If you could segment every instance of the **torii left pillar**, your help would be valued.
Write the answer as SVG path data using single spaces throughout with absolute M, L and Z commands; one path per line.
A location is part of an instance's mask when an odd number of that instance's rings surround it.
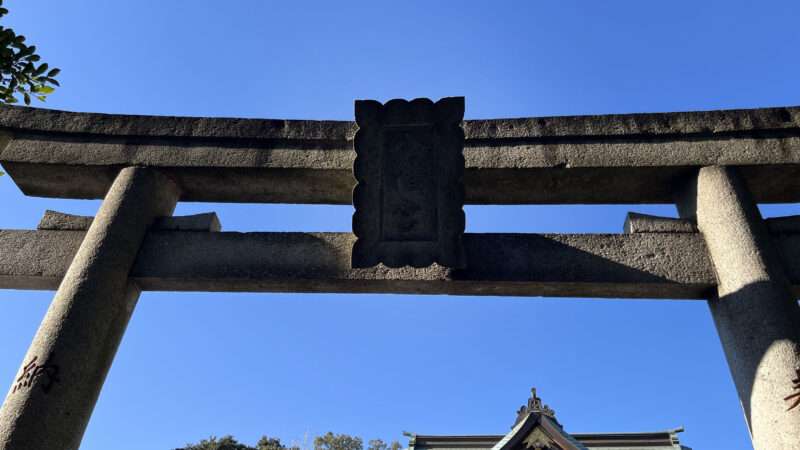
M 157 217 L 171 215 L 179 198 L 180 188 L 168 177 L 152 168 L 123 168 L 114 181 L 65 276 L 47 312 L 0 411 L 0 450 L 78 449 L 103 384 L 141 291 L 140 287 L 128 277 L 148 229 Z

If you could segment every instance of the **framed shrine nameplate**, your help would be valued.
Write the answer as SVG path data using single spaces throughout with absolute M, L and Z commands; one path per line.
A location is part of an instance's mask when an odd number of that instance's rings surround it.
M 465 267 L 465 256 L 461 239 L 465 228 L 464 203 L 464 187 L 461 180 L 464 170 L 463 146 L 464 133 L 461 127 L 464 111 L 464 97 L 452 97 L 433 102 L 429 99 L 391 100 L 385 104 L 369 100 L 355 101 L 355 119 L 359 128 L 354 139 L 356 155 L 354 174 L 357 181 L 353 194 L 353 231 L 357 238 L 352 251 L 352 267 L 371 267 L 380 263 L 393 268 L 405 266 L 426 267 L 434 263 L 447 267 L 460 268 Z

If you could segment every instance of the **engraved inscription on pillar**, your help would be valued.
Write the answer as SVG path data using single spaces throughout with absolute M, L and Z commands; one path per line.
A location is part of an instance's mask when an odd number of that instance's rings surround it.
M 392 100 L 383 105 L 375 101 L 355 101 L 355 115 L 359 129 L 355 137 L 356 160 L 354 166 L 354 176 L 358 182 L 353 194 L 354 207 L 353 230 L 358 239 L 353 248 L 352 267 L 369 267 L 382 263 L 389 267 L 413 266 L 424 267 L 437 263 L 442 266 L 458 268 L 464 267 L 464 253 L 461 239 L 464 229 L 464 189 L 460 179 L 464 169 L 463 149 L 464 135 L 460 125 L 463 119 L 464 97 L 442 99 L 435 103 L 427 99 Z
M 796 392 L 784 398 L 785 401 L 791 401 L 792 405 L 788 407 L 787 412 L 799 406 L 800 404 L 800 392 Z M 794 391 L 800 391 L 800 369 L 796 369 L 796 373 L 797 377 L 796 379 L 792 380 L 793 386 Z
M 41 381 L 39 385 L 46 395 L 51 391 L 53 384 L 60 381 L 58 377 L 59 366 L 51 363 L 48 361 L 38 365 L 38 356 L 34 356 L 29 363 L 22 368 L 22 373 L 15 381 L 12 392 L 15 393 L 19 390 L 30 388 L 35 385 L 37 381 Z

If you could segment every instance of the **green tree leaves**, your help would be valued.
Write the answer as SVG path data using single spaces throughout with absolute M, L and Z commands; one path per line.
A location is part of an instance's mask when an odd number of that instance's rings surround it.
M 275 450 L 287 448 L 281 444 L 279 438 L 267 438 L 266 436 L 262 436 L 257 445 L 257 450 Z
M 187 444 L 186 448 L 176 450 L 250 450 L 253 448 L 237 442 L 231 435 L 227 435 L 218 440 L 216 436 L 213 436 L 208 439 L 204 439 L 198 444 Z
M 201 440 L 200 444 L 188 444 L 183 448 L 175 450 L 279 450 L 283 449 L 290 450 L 308 450 L 307 445 L 287 447 L 280 443 L 280 439 L 263 436 L 255 447 L 239 443 L 233 436 L 227 435 L 218 440 L 216 436 Z M 363 440 L 359 437 L 352 437 L 348 435 L 329 432 L 325 435 L 316 437 L 313 442 L 313 450 L 363 450 Z M 396 441 L 386 444 L 380 439 L 370 440 L 367 450 L 401 450 L 400 444 Z
M 254 447 L 239 443 L 232 435 L 227 435 L 217 440 L 217 436 L 213 436 L 208 439 L 204 439 L 198 444 L 188 444 L 185 448 L 175 450 L 275 450 L 287 448 L 281 444 L 279 438 L 268 438 L 264 436 L 260 439 L 256 447 Z
M 375 440 L 370 440 L 368 446 L 368 450 L 400 450 L 401 447 L 398 441 L 394 441 L 388 444 L 384 443 L 380 438 Z
M 359 437 L 353 437 L 343 434 L 335 434 L 329 431 L 326 435 L 317 437 L 313 440 L 314 450 L 363 450 L 363 440 Z
M 36 46 L 26 46 L 24 36 L 18 35 L 11 29 L 0 26 L 0 102 L 7 103 L 19 103 L 18 95 L 22 95 L 22 99 L 26 105 L 30 105 L 32 96 L 43 102 L 47 96 L 52 93 L 59 84 L 54 78 L 61 70 L 56 68 L 50 69 L 48 63 L 36 64 L 42 58 L 36 53 Z M 7 9 L 0 7 L 0 18 L 9 13 Z

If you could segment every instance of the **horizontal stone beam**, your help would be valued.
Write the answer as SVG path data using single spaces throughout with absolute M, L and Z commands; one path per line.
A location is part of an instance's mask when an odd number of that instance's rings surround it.
M 705 299 L 716 284 L 703 239 L 698 233 L 584 234 L 464 234 L 464 241 L 467 258 L 467 269 L 457 270 L 433 266 L 421 269 L 377 267 L 358 269 L 350 268 L 350 253 L 355 237 L 349 233 L 250 233 L 183 231 L 150 231 L 131 275 L 144 290 L 185 291 L 436 294 L 510 296 Z M 55 290 L 86 232 L 77 230 L 0 230 L 0 288 Z M 773 236 L 796 292 L 800 296 L 800 233 L 781 233 Z
M 466 202 L 473 204 L 672 203 L 675 185 L 698 167 L 710 165 L 739 165 L 758 202 L 800 202 L 800 107 L 720 111 L 528 118 L 464 121 Z M 352 175 L 354 122 L 137 116 L 80 113 L 2 106 L 0 110 L 0 162 L 26 195 L 68 198 L 102 198 L 120 168 L 133 165 L 160 168 L 182 185 L 182 201 L 306 203 L 350 204 L 354 180 Z

